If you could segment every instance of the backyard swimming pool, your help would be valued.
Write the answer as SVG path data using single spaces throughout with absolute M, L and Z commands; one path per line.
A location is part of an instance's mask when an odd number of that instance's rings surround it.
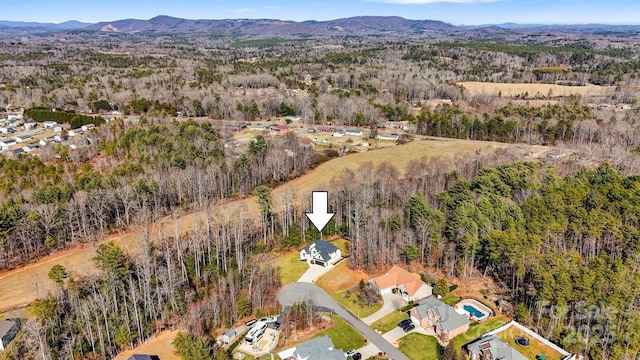
M 489 307 L 477 300 L 470 298 L 463 299 L 453 307 L 460 313 L 464 313 L 471 317 L 472 316 L 474 320 L 479 321 L 483 321 L 493 315 L 493 311 Z
M 464 310 L 465 310 L 472 315 L 477 319 L 483 318 L 486 315 L 474 307 L 470 305 L 465 305 L 463 306 Z

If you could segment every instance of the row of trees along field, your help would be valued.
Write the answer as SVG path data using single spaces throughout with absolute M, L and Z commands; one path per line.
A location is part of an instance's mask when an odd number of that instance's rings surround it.
M 90 240 L 101 234 L 138 223 L 152 221 L 180 209 L 206 208 L 209 204 L 252 193 L 254 187 L 261 184 L 276 184 L 300 175 L 315 165 L 315 156 L 312 150 L 304 146 L 294 134 L 276 138 L 257 138 L 241 156 L 225 153 L 222 139 L 208 122 L 191 121 L 151 125 L 147 127 L 128 126 L 119 120 L 102 126 L 100 130 L 103 141 L 97 146 L 88 148 L 87 159 L 101 153 L 100 161 L 78 163 L 62 160 L 46 164 L 37 157 L 27 157 L 16 159 L 0 158 L 0 177 L 2 181 L 2 193 L 0 197 L 0 269 L 10 268 L 69 245 Z M 292 156 L 281 156 L 286 148 Z
M 640 213 L 640 177 L 624 176 L 606 164 L 593 169 L 583 168 L 560 177 L 556 168 L 532 162 L 512 162 L 508 152 L 470 158 L 420 160 L 409 164 L 403 177 L 391 163 L 375 167 L 366 164 L 354 171 L 346 171 L 332 182 L 331 209 L 337 213 L 326 233 L 340 231 L 350 236 L 349 263 L 354 268 L 379 269 L 401 262 L 416 262 L 442 270 L 449 276 L 468 276 L 480 272 L 494 277 L 505 290 L 503 296 L 516 305 L 515 318 L 533 327 L 572 352 L 586 354 L 592 359 L 634 359 L 640 350 L 637 325 L 640 275 L 637 244 Z M 275 199 L 265 208 L 274 227 L 266 247 L 262 244 L 260 231 L 243 208 L 233 208 L 221 215 L 210 210 L 190 234 L 180 237 L 173 234 L 140 234 L 141 252 L 129 256 L 112 243 L 100 245 L 93 261 L 103 272 L 92 275 L 69 274 L 57 267 L 49 275 L 59 285 L 54 293 L 37 301 L 33 310 L 39 320 L 26 324 L 26 336 L 19 342 L 21 351 L 40 351 L 55 359 L 71 356 L 109 358 L 120 349 L 144 340 L 152 332 L 182 320 L 195 335 L 208 337 L 215 331 L 253 313 L 258 316 L 277 308 L 274 297 L 280 284 L 278 270 L 267 265 L 268 250 L 277 247 L 295 247 L 318 236 L 309 232 L 302 208 L 271 206 L 283 199 Z M 245 247 L 254 247 L 253 261 L 242 260 Z M 553 317 L 544 315 L 559 310 Z

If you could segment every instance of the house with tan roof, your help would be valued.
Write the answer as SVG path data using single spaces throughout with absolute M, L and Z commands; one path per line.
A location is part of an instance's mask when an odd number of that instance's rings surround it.
M 384 274 L 369 281 L 369 285 L 378 291 L 382 295 L 390 293 L 394 291 L 399 295 L 401 295 L 405 301 L 416 301 L 428 297 L 432 295 L 432 287 L 422 281 L 419 274 L 411 273 L 404 269 L 398 266 L 393 266 L 389 271 Z

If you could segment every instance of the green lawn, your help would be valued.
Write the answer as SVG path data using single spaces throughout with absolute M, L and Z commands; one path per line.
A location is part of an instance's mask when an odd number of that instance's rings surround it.
M 432 359 L 439 359 L 440 357 L 441 350 L 437 340 L 435 337 L 425 335 L 417 333 L 411 333 L 400 339 L 401 343 L 399 347 L 400 350 L 411 359 L 415 360 Z
M 336 349 L 342 349 L 345 351 L 352 349 L 356 349 L 364 346 L 364 337 L 344 320 L 338 316 L 334 315 L 332 317 L 334 324 L 335 325 L 317 334 L 315 337 L 326 335 L 330 337 Z
M 378 303 L 374 304 L 369 307 L 360 300 L 357 294 L 354 293 L 345 299 L 344 296 L 347 292 L 346 290 L 340 292 L 331 294 L 334 299 L 353 314 L 359 318 L 363 318 L 368 316 L 379 310 L 382 306 L 382 303 Z
M 460 300 L 460 297 L 452 294 L 450 294 L 445 296 L 440 300 L 443 302 L 449 305 L 450 305 Z
M 452 342 L 455 348 L 460 348 L 465 345 L 477 339 L 482 335 L 486 333 L 507 323 L 509 321 L 502 316 L 486 321 L 480 323 L 476 323 L 472 324 L 467 332 L 452 339 Z
M 371 327 L 376 330 L 380 330 L 383 334 L 395 328 L 399 322 L 405 319 L 409 318 L 405 312 L 395 311 L 391 313 L 371 324 Z
M 280 278 L 283 285 L 296 282 L 304 273 L 309 267 L 306 261 L 299 261 L 300 251 L 294 251 L 278 257 L 274 261 L 275 265 L 280 268 Z

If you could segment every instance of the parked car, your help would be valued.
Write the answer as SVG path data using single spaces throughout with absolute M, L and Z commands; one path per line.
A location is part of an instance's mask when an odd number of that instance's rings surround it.
M 403 328 L 409 325 L 410 323 L 411 325 L 411 320 L 409 319 L 406 319 L 402 320 L 402 321 L 398 323 L 398 327 Z
M 408 326 L 403 327 L 404 332 L 408 332 L 414 329 L 415 327 L 415 325 L 411 323 L 407 325 Z
M 362 359 L 362 355 L 354 349 L 347 351 L 345 354 L 347 358 L 350 357 L 351 357 L 352 360 L 360 360 Z

